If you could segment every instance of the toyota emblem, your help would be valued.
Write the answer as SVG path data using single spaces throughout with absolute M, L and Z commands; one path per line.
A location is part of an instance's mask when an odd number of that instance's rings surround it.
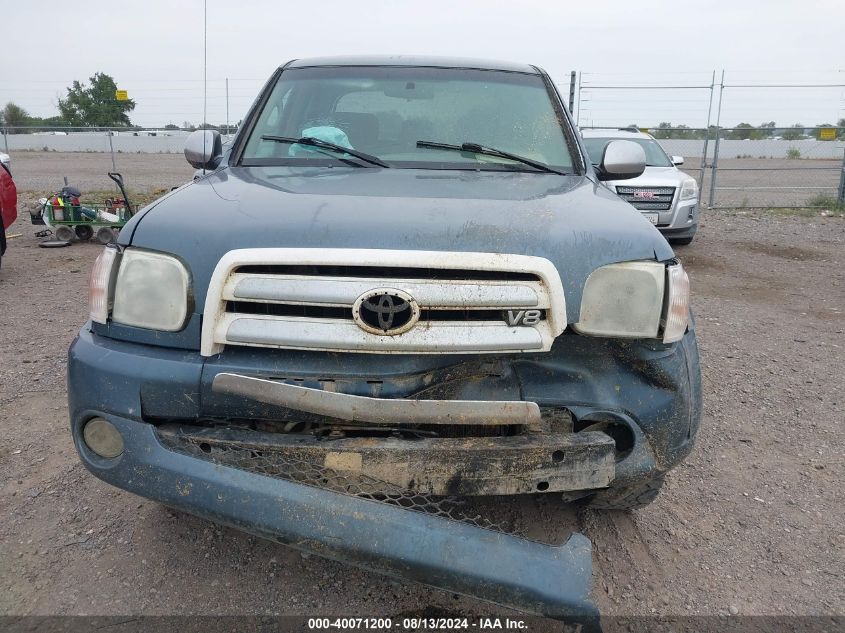
M 400 290 L 389 288 L 377 288 L 369 291 L 358 297 L 353 306 L 353 319 L 360 328 L 370 333 L 382 335 L 397 335 L 408 331 L 415 325 L 420 315 L 420 310 L 416 301 L 408 294 Z

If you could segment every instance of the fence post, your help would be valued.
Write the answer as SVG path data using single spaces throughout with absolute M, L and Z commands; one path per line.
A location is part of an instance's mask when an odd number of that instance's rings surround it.
M 111 157 L 112 164 L 113 168 L 113 172 L 116 172 L 116 168 L 114 152 L 112 136 L 113 136 L 113 131 L 109 130 L 107 133 L 109 141 Z
M 8 146 L 8 130 L 4 125 L 3 132 L 5 148 L 5 152 L 7 155 L 9 151 Z
M 569 102 L 569 110 L 571 115 L 574 111 L 575 90 L 576 80 L 576 71 L 571 71 L 570 79 Z
M 715 199 L 717 176 L 719 149 L 720 147 L 721 127 L 716 127 L 716 137 L 714 145 L 713 158 L 711 165 L 710 188 L 708 205 L 709 209 L 714 207 Z
M 841 168 L 840 181 L 838 191 L 838 200 L 839 204 L 845 204 L 845 150 L 843 150 L 843 158 Z
M 721 74 L 717 112 L 716 119 L 716 137 L 714 145 L 714 150 L 713 161 L 711 165 L 710 189 L 708 207 L 713 209 L 715 201 L 718 156 L 720 143 L 721 129 L 720 125 L 721 117 L 722 103 L 725 85 L 725 70 L 722 69 Z
M 578 74 L 577 91 L 577 109 L 576 122 L 576 126 L 580 124 L 581 104 L 581 73 L 579 70 Z
M 713 70 L 711 79 L 710 94 L 704 142 L 700 166 L 700 173 L 699 188 L 703 188 L 704 179 L 707 167 L 707 160 L 709 140 L 709 131 L 711 120 L 712 109 L 715 84 L 715 77 L 716 71 Z

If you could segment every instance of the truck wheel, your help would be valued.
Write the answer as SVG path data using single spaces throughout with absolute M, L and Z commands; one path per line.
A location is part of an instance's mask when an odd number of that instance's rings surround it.
M 653 479 L 617 490 L 612 489 L 600 491 L 589 501 L 588 506 L 595 509 L 612 510 L 629 510 L 643 507 L 653 502 L 659 494 L 664 482 L 664 475 L 659 475 Z

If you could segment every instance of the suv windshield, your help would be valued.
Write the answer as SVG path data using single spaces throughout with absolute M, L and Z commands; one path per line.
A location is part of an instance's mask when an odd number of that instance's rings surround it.
M 499 155 L 418 145 L 419 141 L 454 145 L 475 144 L 534 161 L 561 171 L 571 171 L 572 161 L 559 117 L 541 76 L 514 72 L 422 67 L 315 67 L 284 70 L 258 117 L 241 157 L 241 165 L 338 165 L 361 161 L 343 151 L 288 142 L 279 142 L 278 137 L 292 140 L 307 137 L 356 150 L 396 168 L 474 169 L 540 171 L 529 164 Z
M 610 142 L 614 140 L 626 140 L 634 142 L 638 144 L 644 149 L 646 157 L 646 166 L 653 167 L 669 167 L 673 164 L 660 145 L 655 140 L 643 138 L 605 138 L 592 137 L 588 138 L 582 138 L 591 161 L 595 165 L 600 163 L 605 146 Z

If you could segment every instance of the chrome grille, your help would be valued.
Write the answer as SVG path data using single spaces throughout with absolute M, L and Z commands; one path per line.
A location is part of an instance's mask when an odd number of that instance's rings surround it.
M 246 249 L 227 253 L 216 268 L 210 284 L 203 317 L 202 353 L 207 356 L 218 353 L 227 345 L 347 352 L 391 353 L 441 353 L 534 352 L 547 350 L 566 325 L 565 301 L 559 274 L 548 260 L 530 256 L 477 253 L 338 249 Z M 407 331 L 384 336 L 358 326 L 353 308 L 359 298 L 377 289 L 395 289 L 412 297 L 418 306 L 419 320 Z M 526 324 L 508 325 L 507 313 L 530 309 L 540 316 Z
M 624 186 L 617 186 L 616 191 L 619 196 L 639 210 L 644 211 L 666 211 L 671 209 L 676 187 L 646 187 Z

